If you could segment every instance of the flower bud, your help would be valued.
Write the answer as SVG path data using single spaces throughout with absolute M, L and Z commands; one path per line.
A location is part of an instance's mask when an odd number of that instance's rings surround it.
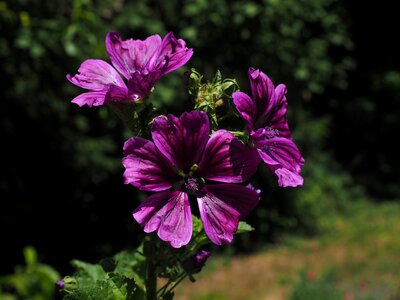
M 217 107 L 222 106 L 224 103 L 222 99 L 220 99 L 216 101 L 215 104 Z
M 199 250 L 196 254 L 188 258 L 188 259 L 183 262 L 183 266 L 186 271 L 190 274 L 194 274 L 199 273 L 204 266 L 206 261 L 211 256 L 211 252 L 203 250 Z
M 58 289 L 64 289 L 65 283 L 63 279 L 59 280 L 55 283 L 55 284 Z
M 78 283 L 76 279 L 73 277 L 67 276 L 60 280 L 59 280 L 55 283 L 56 287 L 61 290 L 70 291 L 75 289 L 78 287 Z

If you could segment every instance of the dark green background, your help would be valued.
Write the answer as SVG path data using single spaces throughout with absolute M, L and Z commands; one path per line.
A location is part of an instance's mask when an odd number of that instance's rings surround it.
M 225 77 L 236 78 L 244 91 L 249 92 L 247 69 L 251 65 L 267 72 L 275 83 L 286 83 L 288 87 L 289 121 L 295 138 L 306 159 L 304 188 L 282 189 L 277 187 L 276 179 L 262 166 L 252 182 L 264 191 L 261 204 L 247 219 L 258 231 L 235 242 L 235 250 L 249 251 L 278 240 L 281 233 L 311 234 L 318 231 L 318 222 L 325 214 L 344 209 L 346 202 L 368 197 L 374 201 L 395 201 L 399 195 L 399 150 L 394 144 L 399 135 L 400 53 L 396 32 L 399 27 L 397 11 L 389 0 L 371 4 L 360 2 L 338 0 L 234 1 L 222 0 L 162 1 L 84 0 L 66 1 L 12 0 L 0 2 L 0 75 L 1 91 L 0 124 L 1 151 L 0 162 L 0 218 L 2 258 L 1 273 L 10 273 L 14 265 L 22 260 L 21 249 L 28 244 L 36 247 L 42 260 L 57 267 L 62 273 L 69 272 L 68 260 L 75 258 L 92 262 L 127 247 L 134 247 L 144 235 L 130 214 L 145 194 L 123 184 L 121 160 L 123 142 L 128 135 L 123 126 L 106 108 L 80 108 L 69 101 L 82 91 L 68 83 L 64 75 L 75 72 L 82 61 L 89 58 L 106 58 L 104 38 L 108 31 L 119 31 L 123 38 L 145 39 L 150 34 L 172 31 L 194 49 L 194 55 L 185 68 L 194 67 L 210 79 L 218 68 Z M 160 80 L 151 99 L 157 105 L 165 105 L 169 112 L 180 113 L 191 108 L 182 68 Z

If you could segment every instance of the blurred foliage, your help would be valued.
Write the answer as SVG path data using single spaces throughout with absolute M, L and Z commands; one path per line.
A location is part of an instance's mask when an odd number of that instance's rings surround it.
M 87 260 L 111 255 L 121 248 L 136 246 L 143 235 L 130 213 L 146 195 L 131 187 L 123 186 L 121 160 L 122 144 L 128 135 L 119 121 L 105 108 L 79 108 L 69 102 L 80 90 L 67 82 L 65 75 L 76 71 L 83 60 L 90 58 L 106 58 L 104 38 L 108 31 L 118 30 L 123 38 L 142 39 L 151 34 L 172 31 L 194 49 L 194 55 L 187 67 L 195 67 L 209 81 L 218 69 L 226 78 L 235 78 L 243 91 L 250 92 L 246 69 L 251 65 L 267 72 L 276 84 L 283 82 L 288 86 L 289 118 L 294 137 L 306 159 L 304 188 L 279 190 L 274 177 L 263 166 L 254 181 L 255 186 L 263 191 L 261 204 L 248 220 L 257 230 L 251 234 L 252 243 L 243 238 L 240 245 L 249 248 L 275 238 L 280 231 L 314 232 L 322 215 L 343 207 L 345 202 L 361 196 L 363 190 L 355 183 L 360 182 L 382 197 L 392 196 L 399 192 L 398 176 L 393 159 L 386 154 L 386 149 L 393 149 L 390 139 L 379 140 L 393 134 L 398 125 L 395 111 L 399 101 L 382 106 L 376 99 L 388 101 L 399 95 L 399 73 L 393 68 L 370 74 L 365 59 L 363 68 L 356 64 L 358 58 L 349 30 L 349 14 L 354 8 L 339 0 L 285 1 L 268 0 L 208 1 L 204 0 L 138 1 L 110 0 L 10 0 L 0 2 L 0 50 L 2 99 L 5 104 L 0 111 L 0 128 L 4 153 L 0 158 L 1 228 L 13 228 L 4 232 L 4 241 L 12 246 L 6 249 L 8 257 L 13 257 L 4 268 L 9 270 L 16 260 L 15 251 L 28 243 L 35 243 L 48 262 L 68 270 L 67 262 L 72 256 Z M 161 79 L 156 87 L 151 100 L 157 106 L 166 105 L 169 112 L 178 113 L 192 108 L 183 74 L 185 70 L 181 69 Z M 361 73 L 364 80 L 356 90 L 347 83 L 355 81 Z M 359 145 L 377 145 L 367 151 Z M 355 180 L 346 170 L 358 175 Z M 336 162 L 336 157 L 345 167 Z
M 237 76 L 246 74 L 247 66 L 256 66 L 268 72 L 276 79 L 292 85 L 296 82 L 303 89 L 315 94 L 323 91 L 327 84 L 337 86 L 346 87 L 346 73 L 354 64 L 348 56 L 340 55 L 334 58 L 328 55 L 337 49 L 349 50 L 353 47 L 340 14 L 340 7 L 337 1 L 326 0 L 308 1 L 288 1 L 282 2 L 273 0 L 257 1 L 215 1 L 211 3 L 204 0 L 188 1 L 182 8 L 182 17 L 179 22 L 179 28 L 183 28 L 182 35 L 188 38 L 199 53 L 195 59 L 195 64 L 204 64 L 202 57 L 209 53 L 213 53 L 212 63 L 233 73 Z M 182 1 L 173 1 L 177 12 Z M 211 64 L 206 64 L 204 70 L 216 68 Z M 294 97 L 299 96 L 291 92 Z
M 393 42 L 391 28 L 399 27 L 399 22 L 393 1 L 386 1 L 378 6 L 369 3 L 363 6 L 363 13 L 359 13 L 359 7 L 355 2 L 343 1 L 349 14 L 352 18 L 351 30 L 355 47 L 353 54 L 357 61 L 357 68 L 349 74 L 349 88 L 343 91 L 329 91 L 330 100 L 322 102 L 314 106 L 320 111 L 329 112 L 333 118 L 333 125 L 331 129 L 330 143 L 335 147 L 336 156 L 355 177 L 357 181 L 367 188 L 369 193 L 379 200 L 398 199 L 400 194 L 400 173 L 396 170 L 400 163 L 400 157 L 392 139 L 399 134 L 400 126 L 400 120 L 398 114 L 400 107 L 400 84 L 399 80 L 400 60 L 400 44 Z M 377 20 L 371 23 L 371 19 Z
M 55 293 L 55 283 L 61 276 L 51 267 L 47 265 L 39 263 L 38 260 L 36 250 L 32 247 L 25 247 L 23 251 L 26 266 L 17 266 L 15 269 L 14 274 L 6 276 L 0 277 L 0 299 L 9 300 L 25 299 L 40 300 L 49 300 L 54 299 Z
M 399 116 L 400 106 L 400 58 L 389 63 L 386 70 L 368 73 L 362 69 L 356 72 L 350 82 L 354 82 L 354 89 L 347 94 L 341 93 L 335 96 L 327 105 L 334 119 L 341 120 L 342 125 L 332 127 L 331 139 L 342 141 L 335 147 L 337 156 L 351 173 L 355 176 L 358 182 L 367 188 L 371 195 L 380 200 L 395 199 L 400 196 L 400 176 L 396 166 L 400 166 L 400 159 L 393 137 L 397 136 L 400 129 L 400 120 Z M 400 49 L 396 53 L 400 53 Z
M 302 271 L 300 275 L 300 280 L 296 283 L 294 287 L 291 295 L 289 300 L 307 300 L 311 299 L 316 300 L 338 300 L 345 299 L 343 291 L 336 286 L 335 285 L 335 275 L 332 269 L 331 271 L 327 272 L 318 278 L 316 278 L 313 272 Z

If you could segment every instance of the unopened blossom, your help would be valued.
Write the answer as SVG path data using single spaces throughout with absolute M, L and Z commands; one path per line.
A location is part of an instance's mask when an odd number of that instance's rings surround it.
M 63 279 L 59 280 L 55 283 L 55 284 L 58 289 L 64 289 L 65 283 Z
M 67 79 L 75 85 L 88 90 L 88 91 L 77 96 L 71 101 L 81 106 L 85 105 L 92 106 L 98 106 L 106 104 L 112 101 L 133 102 L 139 99 L 143 99 L 147 97 L 160 77 L 181 67 L 192 57 L 193 50 L 187 48 L 185 42 L 181 39 L 176 39 L 172 32 L 168 33 L 163 39 L 158 35 L 153 35 L 144 40 L 122 40 L 119 34 L 115 32 L 109 32 L 105 38 L 106 49 L 111 61 L 112 66 L 105 61 L 98 59 L 88 59 L 81 64 L 77 74 L 73 76 L 67 74 Z
M 237 109 L 246 122 L 248 131 L 254 145 L 258 150 L 259 155 L 268 167 L 278 178 L 278 185 L 285 187 L 290 186 L 295 187 L 303 184 L 303 179 L 301 175 L 301 168 L 304 164 L 304 160 L 298 148 L 292 139 L 287 120 L 287 109 L 288 103 L 286 97 L 286 86 L 280 83 L 276 88 L 268 76 L 259 70 L 250 67 L 248 73 L 250 81 L 252 94 L 252 98 L 242 92 L 235 92 L 232 96 Z
M 211 255 L 211 252 L 204 250 L 199 250 L 196 254 L 190 257 L 183 262 L 183 266 L 186 271 L 187 272 L 191 274 L 199 273 L 203 267 L 204 267 L 206 262 Z
M 206 113 L 197 111 L 182 114 L 179 118 L 172 115 L 158 117 L 154 120 L 151 130 L 153 142 L 136 136 L 125 141 L 123 164 L 125 168 L 124 176 L 126 184 L 131 184 L 142 190 L 157 192 L 144 200 L 134 212 L 133 215 L 137 222 L 143 226 L 146 233 L 156 232 L 161 239 L 169 243 L 176 248 L 186 245 L 190 241 L 192 233 L 192 217 L 189 202 L 189 195 L 194 195 L 199 206 L 200 216 L 206 233 L 212 242 L 219 245 L 231 242 L 233 238 L 233 233 L 237 230 L 239 220 L 246 216 L 256 205 L 259 200 L 258 194 L 251 189 L 238 184 L 249 179 L 256 170 L 260 160 L 255 149 L 246 146 L 235 138 L 230 132 L 223 130 L 216 131 L 209 138 L 210 130 L 210 123 Z

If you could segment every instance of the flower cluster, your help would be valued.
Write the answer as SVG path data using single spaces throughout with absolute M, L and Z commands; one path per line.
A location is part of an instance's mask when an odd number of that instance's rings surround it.
M 232 93 L 233 103 L 245 122 L 249 143 L 245 144 L 239 140 L 229 130 L 220 128 L 210 128 L 210 119 L 206 112 L 197 110 L 185 112 L 179 117 L 171 115 L 154 117 L 150 130 L 151 140 L 138 136 L 132 137 L 125 142 L 123 161 L 125 183 L 133 185 L 143 191 L 154 192 L 134 210 L 133 217 L 144 229 L 146 233 L 156 232 L 160 239 L 167 242 L 174 248 L 179 248 L 188 244 L 192 236 L 192 216 L 190 199 L 197 203 L 205 233 L 212 242 L 218 245 L 230 243 L 241 219 L 254 209 L 260 200 L 259 191 L 247 184 L 262 160 L 278 178 L 278 184 L 282 187 L 303 185 L 303 179 L 300 174 L 304 161 L 298 148 L 291 137 L 286 115 L 287 110 L 286 87 L 282 84 L 275 87 L 267 75 L 259 70 L 249 68 L 252 97 L 240 91 Z M 89 91 L 78 96 L 71 101 L 79 105 L 97 106 L 107 104 L 112 101 L 131 102 L 148 97 L 157 81 L 162 76 L 182 66 L 189 60 L 193 53 L 192 49 L 186 48 L 184 40 L 176 39 L 171 32 L 162 39 L 156 34 L 143 41 L 130 39 L 123 42 L 117 33 L 109 33 L 106 38 L 106 48 L 113 66 L 102 60 L 90 59 L 82 63 L 76 75 L 67 77 L 70 82 Z M 118 72 L 127 80 L 126 84 Z

